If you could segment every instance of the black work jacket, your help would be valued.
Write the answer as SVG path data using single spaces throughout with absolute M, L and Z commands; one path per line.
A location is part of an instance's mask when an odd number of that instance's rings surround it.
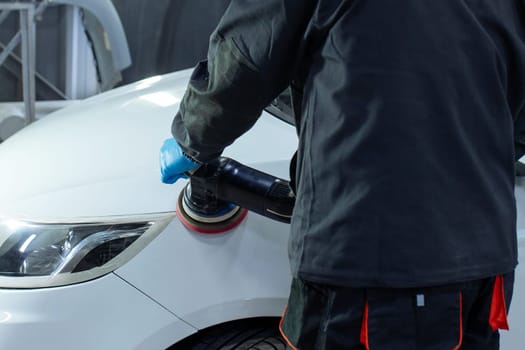
M 201 161 L 212 159 L 254 124 L 264 107 L 291 83 L 293 89 L 299 142 L 296 176 L 297 200 L 291 227 L 289 251 L 293 275 L 317 282 L 353 286 L 405 287 L 435 285 L 481 278 L 514 270 L 517 263 L 516 216 L 514 192 L 514 163 L 525 150 L 521 135 L 525 101 L 525 12 L 522 0 L 234 0 L 210 40 L 208 59 L 196 67 L 172 129 L 173 134 L 188 154 Z

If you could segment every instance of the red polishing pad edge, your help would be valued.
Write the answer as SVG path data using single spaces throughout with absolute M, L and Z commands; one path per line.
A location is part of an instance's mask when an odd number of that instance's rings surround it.
M 177 216 L 183 225 L 187 228 L 193 231 L 205 234 L 219 234 L 231 230 L 239 225 L 244 219 L 247 216 L 248 210 L 239 207 L 238 211 L 234 216 L 223 222 L 217 223 L 201 223 L 193 219 L 183 212 L 184 210 L 181 205 L 182 195 L 177 202 L 177 206 L 176 211 Z

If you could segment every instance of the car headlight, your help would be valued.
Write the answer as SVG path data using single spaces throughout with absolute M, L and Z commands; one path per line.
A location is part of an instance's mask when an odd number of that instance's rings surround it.
M 82 282 L 102 276 L 120 267 L 135 255 L 166 227 L 173 215 L 167 214 L 154 217 L 145 217 L 141 216 L 104 218 L 73 223 L 37 223 L 7 219 L 0 219 L 0 288 L 32 288 L 56 286 Z

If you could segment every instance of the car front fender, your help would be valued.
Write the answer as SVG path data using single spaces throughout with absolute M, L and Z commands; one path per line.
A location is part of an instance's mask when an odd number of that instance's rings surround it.
M 131 58 L 129 49 L 123 26 L 119 16 L 113 4 L 110 0 L 50 0 L 49 3 L 77 6 L 92 13 L 101 23 L 107 35 L 113 58 L 113 63 L 117 69 L 122 70 L 131 65 Z

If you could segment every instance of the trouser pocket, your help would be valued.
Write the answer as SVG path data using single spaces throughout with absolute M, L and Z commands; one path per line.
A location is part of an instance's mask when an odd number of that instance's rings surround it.
M 365 309 L 361 339 L 362 343 L 367 349 L 376 350 L 415 350 L 419 349 L 432 350 L 451 350 L 458 349 L 462 340 L 462 297 L 459 291 L 450 292 L 404 293 L 383 293 L 370 290 L 367 294 L 367 303 Z
M 326 292 L 321 286 L 311 285 L 299 279 L 292 279 L 289 301 L 282 318 L 280 326 L 281 333 L 291 349 L 301 349 L 305 348 L 304 344 L 310 345 L 306 349 L 314 348 L 318 341 L 319 331 L 319 325 L 326 311 L 327 297 Z
M 359 339 L 364 301 L 364 288 L 344 288 L 322 285 L 294 279 L 292 283 L 288 306 L 284 313 L 280 326 L 282 334 L 290 349 L 309 350 L 363 350 Z

